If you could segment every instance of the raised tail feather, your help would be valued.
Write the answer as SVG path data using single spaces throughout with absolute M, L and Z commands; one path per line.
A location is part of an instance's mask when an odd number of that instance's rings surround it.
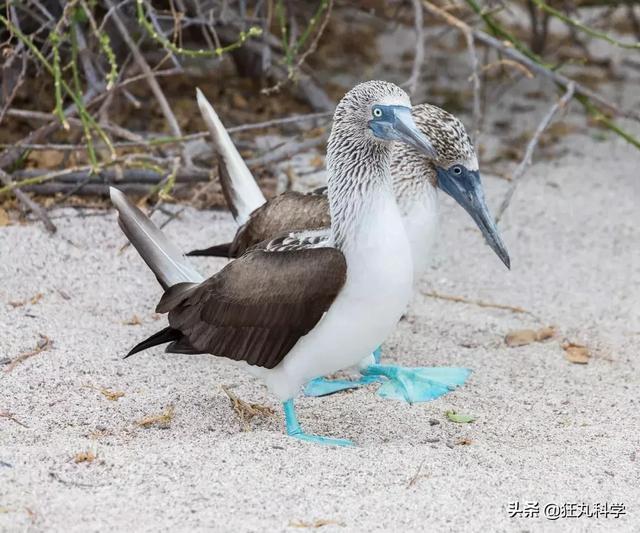
M 214 245 L 205 249 L 193 250 L 185 254 L 188 256 L 208 256 L 230 258 L 231 249 L 232 243 L 221 243 L 223 244 Z
M 219 173 L 222 189 L 228 206 L 239 226 L 244 224 L 252 212 L 267 201 L 249 169 L 233 143 L 226 130 L 215 111 L 202 92 L 197 88 L 197 100 L 201 113 L 209 131 L 218 162 Z
M 124 357 L 125 359 L 134 354 L 152 347 L 170 342 L 172 343 L 182 340 L 183 335 L 180 331 L 167 326 L 166 328 L 152 335 L 132 348 L 130 352 Z
M 165 290 L 176 284 L 184 282 L 200 283 L 205 279 L 195 268 L 190 265 L 181 251 L 172 243 L 168 239 L 143 212 L 139 209 L 118 189 L 111 187 L 110 192 L 111 199 L 119 214 L 118 221 L 121 228 L 129 240 L 152 271 Z

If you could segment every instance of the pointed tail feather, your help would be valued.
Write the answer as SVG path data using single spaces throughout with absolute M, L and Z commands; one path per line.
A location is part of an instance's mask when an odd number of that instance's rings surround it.
M 201 91 L 197 88 L 197 100 L 200 110 L 211 136 L 214 148 L 218 161 L 220 179 L 223 192 L 228 205 L 238 225 L 244 224 L 252 212 L 267 201 L 249 169 L 233 143 L 224 126 L 213 108 Z
M 210 247 L 203 249 L 192 250 L 185 255 L 189 256 L 208 256 L 230 258 L 230 250 L 233 243 L 221 243 L 223 244 L 214 245 Z
M 151 347 L 181 340 L 184 335 L 179 331 L 170 327 L 167 327 L 162 330 L 152 335 L 132 348 L 128 354 L 124 357 L 125 359 L 136 353 L 147 349 Z
M 165 290 L 178 283 L 185 282 L 200 283 L 205 279 L 192 267 L 178 248 L 172 243 L 167 238 L 140 209 L 139 209 L 118 189 L 111 187 L 110 192 L 111 199 L 119 214 L 118 222 L 126 236 L 155 275 L 162 286 Z

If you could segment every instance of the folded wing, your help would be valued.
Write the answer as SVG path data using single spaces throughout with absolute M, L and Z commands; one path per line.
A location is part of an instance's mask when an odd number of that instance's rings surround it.
M 315 248 L 289 251 L 270 252 L 262 250 L 251 251 L 226 266 L 217 274 L 200 284 L 181 283 L 168 289 L 158 305 L 157 312 L 169 312 L 169 325 L 183 336 L 167 347 L 168 352 L 189 353 L 209 353 L 267 368 L 274 368 L 302 337 L 315 326 L 329 308 L 344 284 L 346 277 L 346 262 L 342 252 L 333 248 Z

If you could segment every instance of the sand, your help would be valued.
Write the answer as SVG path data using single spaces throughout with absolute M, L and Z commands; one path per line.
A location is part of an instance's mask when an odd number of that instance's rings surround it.
M 52 346 L 14 366 L 0 366 L 0 529 L 7 531 L 293 531 L 326 523 L 321 531 L 394 530 L 419 531 L 572 531 L 637 531 L 640 527 L 640 357 L 640 188 L 637 151 L 618 140 L 599 142 L 578 133 L 565 141 L 570 148 L 563 157 L 532 167 L 501 226 L 514 265 L 510 273 L 499 263 L 461 209 L 443 197 L 441 237 L 433 266 L 424 277 L 409 312 L 384 347 L 386 360 L 409 365 L 460 365 L 475 371 L 466 386 L 433 402 L 411 406 L 375 396 L 375 387 L 322 399 L 300 399 L 297 403 L 301 423 L 310 432 L 353 439 L 359 447 L 342 449 L 306 444 L 284 436 L 282 412 L 274 398 L 237 368 L 213 357 L 168 355 L 156 350 L 122 361 L 129 347 L 165 324 L 152 310 L 161 291 L 133 249 L 118 252 L 125 241 L 111 213 L 62 209 L 52 212 L 60 231 L 50 238 L 37 223 L 0 228 L 0 357 L 12 358 L 34 349 L 43 334 L 52 340 Z M 186 209 L 165 231 L 186 249 L 230 237 L 235 226 L 227 213 Z M 626 504 L 623 517 L 544 519 L 546 504 Z M 244 400 L 273 406 L 276 416 L 253 418 L 246 432 L 221 388 L 223 384 Z M 510 330 L 555 325 L 555 339 L 516 348 L 506 347 L 504 337 Z M 560 344 L 565 340 L 587 345 L 592 355 L 587 365 L 570 364 Z M 430 292 L 519 307 L 531 314 L 427 297 Z M 509 517 L 509 502 L 539 502 L 540 518 Z M 486 178 L 489 203 L 495 207 L 507 187 L 505 180 Z M 174 416 L 162 426 L 141 427 L 137 422 L 170 409 Z M 447 410 L 475 415 L 475 423 L 457 425 L 445 416 Z M 225 262 L 201 260 L 197 267 L 210 273 Z M 89 451 L 95 460 L 75 462 Z M 108 392 L 124 393 L 115 400 Z
M 291 531 L 322 526 L 322 531 L 640 531 L 640 188 L 638 151 L 611 135 L 584 128 L 584 119 L 573 113 L 579 130 L 547 150 L 559 157 L 539 161 L 529 171 L 501 225 L 513 264 L 509 273 L 485 245 L 469 217 L 448 198 L 443 198 L 441 236 L 433 265 L 421 281 L 408 314 L 384 346 L 385 360 L 406 365 L 456 365 L 474 369 L 466 386 L 435 401 L 411 406 L 377 397 L 374 387 L 322 399 L 300 399 L 297 403 L 300 421 L 309 432 L 353 439 L 359 447 L 342 449 L 306 444 L 284 436 L 280 407 L 262 386 L 235 367 L 213 357 L 165 355 L 159 348 L 122 361 L 129 347 L 166 324 L 153 311 L 161 290 L 133 249 L 118 253 L 125 241 L 112 212 L 62 209 L 51 212 L 60 231 L 52 238 L 36 223 L 0 227 L 0 361 L 32 352 L 45 335 L 53 344 L 15 365 L 0 365 L 0 531 Z M 502 126 L 489 119 L 483 141 L 489 151 L 506 147 L 503 119 L 531 132 L 548 105 L 520 96 L 542 87 L 532 80 L 495 104 Z M 186 209 L 165 231 L 186 250 L 231 237 L 235 226 L 227 213 Z M 544 518 L 547 504 L 625 504 L 623 517 Z M 251 419 L 247 432 L 221 389 L 223 385 L 244 400 L 274 407 L 275 416 Z M 515 348 L 505 346 L 504 336 L 512 330 L 552 325 L 558 330 L 554 339 Z M 630 78 L 607 94 L 629 108 L 637 106 L 636 81 Z M 561 346 L 564 341 L 586 345 L 592 355 L 587 365 L 570 364 Z M 508 183 L 484 173 L 489 205 L 498 205 Z M 538 503 L 539 518 L 510 517 L 509 504 Z M 521 308 L 529 313 L 434 298 L 431 293 Z M 397 72 L 397 50 L 384 41 L 393 54 L 381 58 L 378 75 Z M 472 424 L 456 424 L 444 414 L 451 410 L 477 417 Z M 139 421 L 169 412 L 171 419 L 143 428 Z M 224 261 L 197 260 L 202 272 L 214 272 Z M 456 66 L 467 77 L 466 55 L 461 53 Z M 638 125 L 626 124 L 638 136 Z

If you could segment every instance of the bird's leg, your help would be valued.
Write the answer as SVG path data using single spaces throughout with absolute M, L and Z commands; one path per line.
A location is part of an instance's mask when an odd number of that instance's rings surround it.
M 306 441 L 320 444 L 338 446 L 354 446 L 352 441 L 344 439 L 337 439 L 315 435 L 308 434 L 303 431 L 297 419 L 293 399 L 289 399 L 283 403 L 285 417 L 286 429 L 288 435 L 295 438 Z
M 378 347 L 369 357 L 360 363 L 362 377 L 356 380 L 330 380 L 326 378 L 317 378 L 309 382 L 304 389 L 304 395 L 309 396 L 324 396 L 345 390 L 354 389 L 378 382 L 383 382 L 382 386 L 378 389 L 377 394 L 383 398 L 400 400 L 410 403 L 415 403 L 433 400 L 453 390 L 464 383 L 471 373 L 470 369 L 451 367 L 423 367 L 409 368 L 393 365 L 380 365 L 382 347 Z
M 365 375 L 356 380 L 333 380 L 322 377 L 314 379 L 309 382 L 305 385 L 304 392 L 305 396 L 317 397 L 330 395 L 341 391 L 359 388 L 370 384 L 380 382 L 385 380 L 383 376 Z M 372 360 L 375 364 L 379 364 L 380 360 L 381 349 L 379 346 L 369 358 L 365 359 L 366 363 L 360 363 L 361 366 L 368 366 Z
M 465 368 L 445 367 L 405 368 L 400 366 L 372 364 L 362 369 L 363 376 L 383 376 L 389 379 L 378 390 L 377 394 L 382 397 L 401 400 L 410 403 L 429 401 L 437 398 L 453 390 L 464 383 L 470 374 L 470 370 Z
M 318 397 L 330 395 L 339 392 L 359 388 L 374 383 L 384 381 L 380 376 L 363 376 L 357 380 L 339 379 L 334 380 L 322 377 L 314 379 L 307 383 L 304 388 L 304 396 Z

